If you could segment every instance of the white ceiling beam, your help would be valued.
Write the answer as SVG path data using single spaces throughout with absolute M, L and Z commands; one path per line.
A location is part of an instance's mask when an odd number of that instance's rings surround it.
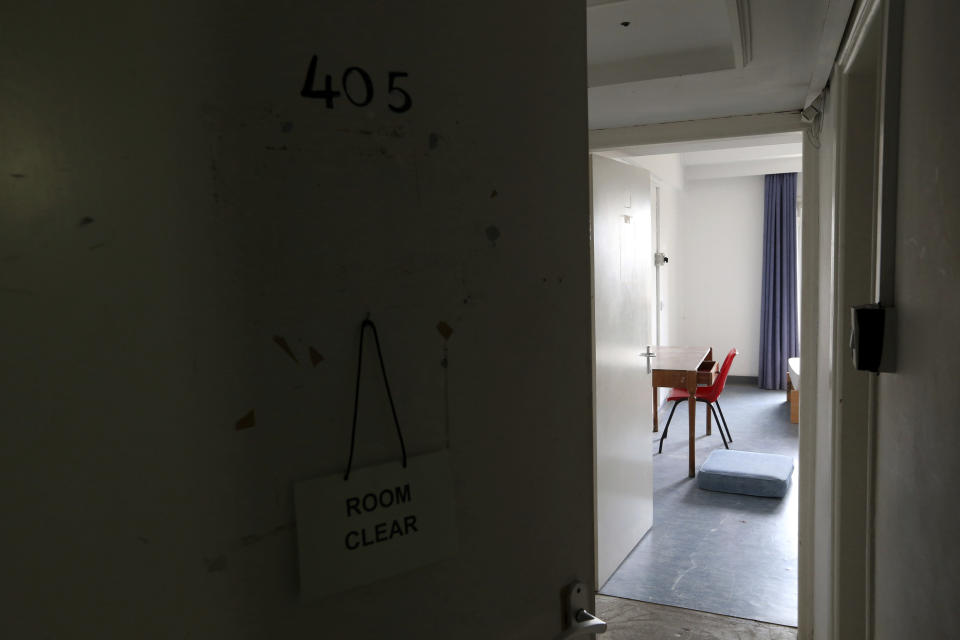
M 586 0 L 586 5 L 588 9 L 592 8 L 606 5 L 619 4 L 624 4 L 632 0 Z
M 717 71 L 736 68 L 729 47 L 722 46 L 695 50 L 674 52 L 588 66 L 588 88 L 643 81 L 652 79 L 672 77 Z
M 730 20 L 734 58 L 736 68 L 742 68 L 748 65 L 752 59 L 752 23 L 750 11 L 750 0 L 727 0 L 728 15 Z
M 802 158 L 797 156 L 792 158 L 776 158 L 738 161 L 698 165 L 684 165 L 685 180 L 697 180 L 754 176 L 778 173 L 797 173 L 802 172 Z
M 739 138 L 738 141 L 760 140 L 769 141 L 777 137 L 788 136 L 794 137 L 792 142 L 775 144 L 771 143 L 742 146 L 735 144 L 726 145 L 721 149 L 700 149 L 679 154 L 684 165 L 689 166 L 746 161 L 791 158 L 802 158 L 802 134 L 798 133 L 780 134 L 758 138 Z M 712 141 L 719 144 L 724 141 Z
M 783 133 L 700 140 L 669 142 L 636 146 L 619 147 L 615 149 L 601 152 L 608 155 L 613 154 L 624 158 L 656 155 L 675 154 L 684 158 L 684 162 L 692 164 L 690 157 L 696 156 L 705 151 L 727 151 L 751 147 L 773 146 L 780 145 L 800 145 L 803 139 L 801 131 Z
M 589 135 L 589 148 L 590 152 L 628 147 L 680 142 L 731 138 L 772 134 L 804 130 L 807 125 L 800 120 L 800 111 L 779 112 L 664 123 L 605 129 L 590 130 Z

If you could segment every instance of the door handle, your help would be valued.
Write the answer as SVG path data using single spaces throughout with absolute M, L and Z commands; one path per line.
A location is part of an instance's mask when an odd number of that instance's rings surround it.
M 603 634 L 607 629 L 607 623 L 583 609 L 579 609 L 574 615 L 570 624 L 555 640 L 562 640 L 590 634 Z
M 656 354 L 651 350 L 651 346 L 649 344 L 646 348 L 646 352 L 638 355 L 646 358 L 647 368 L 647 373 L 650 374 L 652 373 L 652 369 L 651 362 L 650 358 L 656 357 Z
M 567 597 L 566 606 L 567 626 L 555 640 L 563 640 L 593 634 L 603 634 L 607 629 L 607 623 L 589 612 L 585 608 L 588 593 L 585 585 L 579 582 L 575 582 L 567 587 Z

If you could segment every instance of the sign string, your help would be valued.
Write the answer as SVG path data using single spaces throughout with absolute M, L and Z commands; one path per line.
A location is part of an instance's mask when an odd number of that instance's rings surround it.
M 389 385 L 376 325 L 367 316 L 361 324 L 361 329 L 354 408 L 351 434 L 350 449 L 347 467 L 344 477 L 344 482 L 349 479 L 354 454 L 356 437 L 363 353 L 365 332 L 368 327 L 372 330 L 385 388 L 390 405 L 401 449 L 403 469 L 407 467 L 407 456 L 403 437 Z

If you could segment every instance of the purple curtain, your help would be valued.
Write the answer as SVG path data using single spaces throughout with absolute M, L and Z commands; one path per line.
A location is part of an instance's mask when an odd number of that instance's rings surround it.
M 764 222 L 760 352 L 759 363 L 759 387 L 767 389 L 786 389 L 787 359 L 799 355 L 797 310 L 796 197 L 797 173 L 765 175 L 764 188 Z

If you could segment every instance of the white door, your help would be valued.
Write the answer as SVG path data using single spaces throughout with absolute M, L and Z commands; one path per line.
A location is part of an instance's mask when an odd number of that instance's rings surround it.
M 654 267 L 652 258 L 650 176 L 646 170 L 594 155 L 591 162 L 592 177 L 593 269 L 594 305 L 597 556 L 597 585 L 601 587 L 652 525 L 652 456 L 650 442 L 652 423 L 652 390 L 646 359 L 640 356 L 648 345 L 653 345 Z

